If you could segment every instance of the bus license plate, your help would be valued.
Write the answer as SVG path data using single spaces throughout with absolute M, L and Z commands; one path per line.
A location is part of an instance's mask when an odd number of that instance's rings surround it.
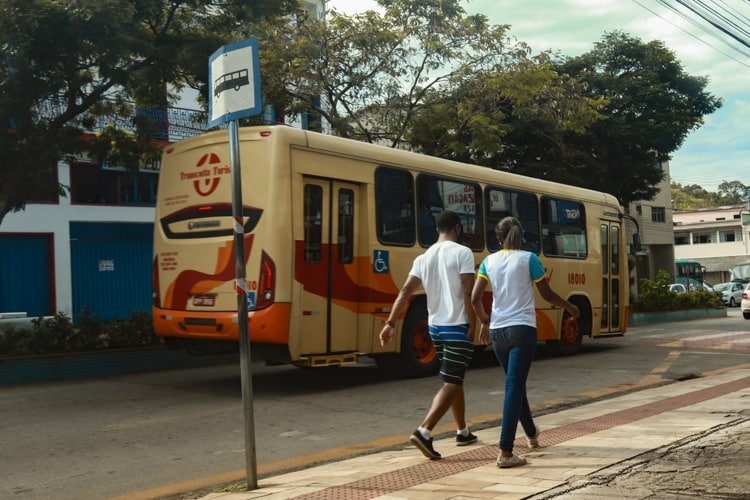
M 215 300 L 216 296 L 212 294 L 204 294 L 198 295 L 193 296 L 193 306 L 200 307 L 213 307 L 215 304 Z

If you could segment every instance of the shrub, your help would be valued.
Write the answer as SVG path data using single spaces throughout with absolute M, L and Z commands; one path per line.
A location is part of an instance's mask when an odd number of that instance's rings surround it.
M 102 337 L 108 348 L 142 347 L 147 346 L 157 345 L 160 341 L 158 337 L 154 334 L 150 315 L 144 312 L 134 312 L 131 318 L 107 324 Z
M 655 312 L 679 310 L 694 309 L 717 308 L 723 307 L 723 303 L 719 294 L 703 288 L 680 294 L 669 291 L 669 285 L 671 281 L 670 275 L 664 270 L 658 270 L 655 282 L 648 279 L 641 279 L 641 293 L 636 297 L 631 297 L 630 304 L 632 312 Z
M 71 319 L 64 313 L 60 312 L 50 318 L 33 318 L 31 329 L 24 329 L 8 325 L 0 326 L 0 357 L 54 353 L 79 352 L 123 348 L 135 348 L 158 345 L 160 340 L 153 331 L 150 315 L 144 312 L 134 312 L 130 318 L 112 322 L 105 322 L 93 315 L 85 308 L 80 315 L 78 324 L 74 326 Z

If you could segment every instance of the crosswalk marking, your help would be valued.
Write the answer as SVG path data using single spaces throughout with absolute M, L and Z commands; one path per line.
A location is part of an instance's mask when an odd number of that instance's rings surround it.
M 725 339 L 729 337 L 735 337 L 742 338 L 750 334 L 750 332 L 741 332 L 731 331 L 729 332 L 720 332 L 703 335 L 695 336 L 687 336 L 683 337 L 682 336 L 683 340 L 689 341 L 712 340 Z

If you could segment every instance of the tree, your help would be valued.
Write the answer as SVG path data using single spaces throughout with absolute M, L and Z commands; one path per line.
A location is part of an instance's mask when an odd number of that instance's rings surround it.
M 734 200 L 733 203 L 741 203 L 750 201 L 750 186 L 744 184 L 739 181 L 723 181 L 718 187 L 718 193 L 727 198 Z
M 718 108 L 722 102 L 704 91 L 707 80 L 685 74 L 680 65 L 661 42 L 645 43 L 621 33 L 606 34 L 593 51 L 574 58 L 551 59 L 548 54 L 541 54 L 535 62 L 497 69 L 473 79 L 453 80 L 454 86 L 428 95 L 409 137 L 421 151 L 489 166 L 493 168 L 612 193 L 625 205 L 634 200 L 654 198 L 663 174 L 658 165 L 680 146 L 689 132 L 702 124 L 702 117 Z
M 662 171 L 657 166 L 659 162 L 668 161 L 671 154 L 681 146 L 688 134 L 703 125 L 703 117 L 721 107 L 722 100 L 705 91 L 708 82 L 707 78 L 687 75 L 673 53 L 660 41 L 645 42 L 621 32 L 606 33 L 591 51 L 580 56 L 561 60 L 557 65 L 558 71 L 583 82 L 588 90 L 587 95 L 607 99 L 609 104 L 601 111 L 607 118 L 597 122 L 584 134 L 580 135 L 576 146 L 586 160 L 586 177 L 581 185 L 612 193 L 625 205 L 634 200 L 651 200 L 658 191 L 656 184 L 662 179 Z
M 604 118 L 600 111 L 607 102 L 603 99 L 586 97 L 582 86 L 576 80 L 557 74 L 546 55 L 542 55 L 535 60 L 522 60 L 511 66 L 494 68 L 482 74 L 453 79 L 450 86 L 428 93 L 409 131 L 408 139 L 417 150 L 429 154 L 535 177 L 576 184 L 582 174 L 574 167 L 560 168 L 561 163 L 572 167 L 580 162 L 574 157 L 579 153 L 570 147 L 570 137 L 585 132 L 596 122 Z
M 297 7 L 297 0 L 249 0 L 242 2 L 223 0 L 65 0 L 0 0 L 0 133 L 0 149 L 5 154 L 0 169 L 0 223 L 8 212 L 22 210 L 28 201 L 66 193 L 66 187 L 59 184 L 51 173 L 58 159 L 72 159 L 83 151 L 93 151 L 130 168 L 158 152 L 151 139 L 154 129 L 153 121 L 133 115 L 132 100 L 145 107 L 164 108 L 174 96 L 167 95 L 166 84 L 170 83 L 178 90 L 187 85 L 201 89 L 205 95 L 208 58 L 220 45 L 237 39 L 253 18 L 288 12 Z M 84 133 L 94 129 L 97 118 L 114 114 L 132 120 L 133 133 L 126 133 L 117 128 L 108 128 L 97 138 Z
M 267 25 L 262 33 L 261 61 L 266 77 L 264 81 L 265 91 L 275 106 L 290 115 L 311 111 L 322 119 L 335 135 L 400 147 L 416 111 L 429 91 L 442 85 L 457 75 L 482 71 L 506 61 L 525 57 L 527 47 L 520 45 L 508 48 L 507 26 L 491 26 L 482 15 L 468 16 L 457 0 L 377 0 L 386 9 L 382 16 L 374 10 L 348 17 L 332 11 L 325 22 L 307 20 L 292 27 L 281 25 Z
M 683 186 L 679 183 L 672 181 L 670 186 L 672 203 L 672 207 L 677 210 L 690 210 L 704 208 L 716 207 L 725 204 L 732 204 L 723 202 L 725 201 L 716 193 L 708 192 L 702 187 L 696 184 L 688 185 Z
M 702 187 L 696 184 L 682 186 L 684 185 L 674 182 L 671 183 L 671 191 L 673 208 L 680 210 L 691 210 L 703 208 L 713 208 L 722 206 L 739 205 L 747 201 L 747 196 L 750 191 L 750 187 L 743 184 L 739 181 L 724 181 L 718 187 L 718 192 L 708 192 Z

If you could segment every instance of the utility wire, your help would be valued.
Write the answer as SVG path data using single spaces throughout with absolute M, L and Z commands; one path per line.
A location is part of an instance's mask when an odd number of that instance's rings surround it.
M 676 14 L 694 27 L 713 38 L 717 39 L 744 57 L 750 57 L 750 21 L 747 15 L 734 7 L 721 0 L 714 0 L 710 6 L 705 0 L 676 0 L 682 8 L 667 0 L 656 0 L 656 2 Z M 750 64 L 739 59 L 719 49 L 710 43 L 671 21 L 658 12 L 650 8 L 639 0 L 633 0 L 636 4 L 716 51 L 744 66 L 750 68 Z M 750 0 L 738 0 L 745 9 L 750 13 Z M 735 43 L 728 42 L 726 36 L 730 37 Z

